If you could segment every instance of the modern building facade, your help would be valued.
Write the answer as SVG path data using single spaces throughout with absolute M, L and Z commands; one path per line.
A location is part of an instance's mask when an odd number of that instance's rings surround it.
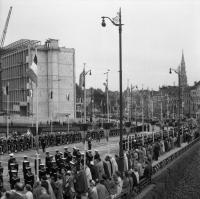
M 76 98 L 75 75 L 75 50 L 72 48 L 59 47 L 58 40 L 52 39 L 48 39 L 43 46 L 39 41 L 27 40 L 20 40 L 5 47 L 1 56 L 1 78 L 2 90 L 7 87 L 8 93 L 2 92 L 1 95 L 2 112 L 10 112 L 11 118 L 15 123 L 16 118 L 20 119 L 20 117 L 26 118 L 28 120 L 36 118 L 37 97 L 36 92 L 36 85 L 27 75 L 27 70 L 31 65 L 34 57 L 36 54 L 38 62 L 37 66 L 38 88 L 38 118 L 40 122 L 60 121 L 61 122 L 66 121 L 66 117 L 72 118 L 76 118 Z

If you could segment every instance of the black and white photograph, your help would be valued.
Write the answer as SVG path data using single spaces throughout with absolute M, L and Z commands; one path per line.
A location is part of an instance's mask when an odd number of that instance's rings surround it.
M 0 199 L 200 199 L 200 0 L 0 0 Z

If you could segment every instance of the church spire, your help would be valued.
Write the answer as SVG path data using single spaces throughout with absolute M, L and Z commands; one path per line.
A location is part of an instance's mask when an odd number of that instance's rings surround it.
M 183 50 L 182 51 L 181 65 L 180 69 L 181 75 L 181 86 L 186 87 L 187 85 L 187 78 L 186 71 L 185 62 Z
M 181 62 L 181 66 L 185 66 L 184 53 L 182 49 L 182 57 Z

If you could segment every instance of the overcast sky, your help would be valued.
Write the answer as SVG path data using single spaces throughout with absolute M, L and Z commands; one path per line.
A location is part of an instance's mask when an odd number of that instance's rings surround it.
M 181 54 L 183 48 L 185 57 L 187 75 L 189 84 L 192 85 L 194 81 L 200 81 L 200 1 L 149 0 L 131 1 L 125 0 L 121 1 L 109 0 L 106 1 L 98 0 L 16 0 L 0 0 L 0 34 L 2 32 L 10 5 L 13 9 L 6 37 L 5 45 L 20 39 L 33 39 L 42 41 L 42 43 L 49 38 L 59 39 L 59 45 L 75 49 L 76 53 L 76 81 L 78 82 L 80 72 L 82 71 L 84 61 L 86 64 L 86 69 L 92 69 L 92 76 L 87 76 L 87 87 L 103 88 L 103 83 L 106 77 L 104 74 L 109 67 L 109 86 L 111 90 L 119 90 L 118 76 L 119 66 L 118 28 L 107 21 L 107 25 L 104 29 L 101 25 L 101 16 L 115 17 L 120 6 L 122 10 L 122 23 L 124 23 L 122 35 L 123 59 L 123 88 L 126 88 L 129 80 L 129 84 L 137 85 L 141 87 L 152 89 L 158 89 L 159 86 L 177 84 L 177 74 L 169 75 L 169 67 L 177 68 L 181 61 Z

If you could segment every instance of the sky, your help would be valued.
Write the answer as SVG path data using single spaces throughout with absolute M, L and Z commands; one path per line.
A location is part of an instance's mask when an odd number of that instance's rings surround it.
M 108 21 L 106 21 L 106 27 L 101 27 L 101 16 L 107 16 L 113 19 L 121 6 L 123 27 L 122 34 L 122 52 L 123 90 L 129 85 L 136 85 L 140 88 L 158 89 L 159 86 L 168 85 L 177 85 L 178 79 L 177 74 L 169 74 L 169 67 L 177 68 L 181 61 L 182 50 L 185 58 L 187 76 L 189 85 L 193 85 L 194 81 L 200 81 L 200 75 L 200 1 L 178 0 L 75 0 L 0 0 L 0 35 L 2 33 L 10 5 L 13 6 L 12 14 L 10 20 L 5 41 L 5 45 L 20 39 L 29 39 L 38 40 L 44 43 L 46 39 L 50 38 L 59 40 L 59 45 L 75 49 L 76 75 L 76 81 L 79 82 L 79 75 L 83 69 L 83 63 L 86 63 L 86 70 L 92 70 L 92 75 L 86 77 L 86 87 L 104 88 L 103 84 L 106 79 L 105 73 L 109 68 L 109 90 L 119 90 L 119 39 L 118 28 Z

